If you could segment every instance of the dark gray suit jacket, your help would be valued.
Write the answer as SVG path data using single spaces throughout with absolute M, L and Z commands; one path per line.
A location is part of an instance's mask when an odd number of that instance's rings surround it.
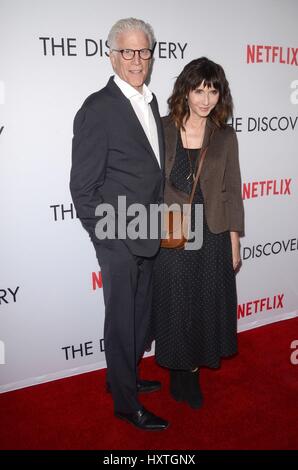
M 150 203 L 162 203 L 163 191 L 164 140 L 157 101 L 155 95 L 150 104 L 156 123 L 158 132 L 161 168 L 158 163 L 156 157 L 144 131 L 129 101 L 124 95 L 111 77 L 106 87 L 88 97 L 76 115 L 74 122 L 74 131 L 72 151 L 72 164 L 70 184 L 70 188 L 73 200 L 78 216 L 93 242 L 100 243 L 95 235 L 95 226 L 98 219 L 95 215 L 95 208 L 102 203 L 109 203 L 115 208 L 116 216 L 116 226 L 119 216 L 117 209 L 117 196 L 126 196 L 127 206 L 134 203 L 140 203 L 148 207 Z M 124 241 L 133 254 L 146 257 L 153 256 L 159 248 L 160 240 L 156 239 L 140 239 L 132 240 L 128 239 Z M 126 217 L 126 226 L 131 220 L 135 217 Z
M 206 125 L 205 133 L 202 146 L 202 150 L 209 146 L 207 152 L 200 177 L 200 184 L 204 198 L 204 204 L 207 223 L 210 230 L 214 233 L 219 233 L 227 230 L 231 231 L 244 232 L 244 212 L 241 187 L 241 179 L 238 155 L 238 146 L 236 134 L 232 127 L 219 128 L 208 118 Z M 188 195 L 176 189 L 170 182 L 169 176 L 175 160 L 178 132 L 176 127 L 168 115 L 162 119 L 164 129 L 166 154 L 165 159 L 165 191 L 164 202 L 168 204 L 176 202 L 182 205 L 188 203 L 189 199 Z

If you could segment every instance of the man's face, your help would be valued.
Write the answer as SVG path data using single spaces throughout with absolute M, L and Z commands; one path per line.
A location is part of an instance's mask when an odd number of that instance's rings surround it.
M 133 59 L 129 60 L 125 60 L 120 52 L 112 51 L 110 54 L 110 58 L 114 71 L 120 78 L 128 83 L 138 91 L 142 93 L 142 87 L 147 77 L 151 60 L 144 60 L 139 57 L 139 53 L 136 52 Z M 140 30 L 127 31 L 129 32 L 120 33 L 117 37 L 117 47 L 114 49 L 130 49 L 137 50 L 149 48 L 149 42 L 145 33 Z

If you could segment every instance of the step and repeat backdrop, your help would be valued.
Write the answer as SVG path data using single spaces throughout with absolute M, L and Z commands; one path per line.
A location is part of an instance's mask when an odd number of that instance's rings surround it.
M 103 87 L 112 74 L 106 41 L 109 29 L 118 19 L 133 16 L 149 22 L 154 28 L 156 39 L 153 69 L 149 86 L 157 96 L 162 116 L 167 113 L 167 99 L 171 92 L 176 77 L 188 62 L 203 55 L 221 64 L 225 69 L 233 95 L 235 107 L 232 125 L 238 133 L 247 231 L 241 241 L 242 268 L 237 275 L 238 295 L 238 324 L 241 331 L 298 316 L 298 161 L 298 36 L 297 29 L 298 3 L 294 0 L 213 1 L 189 0 L 185 2 L 170 0 L 145 2 L 134 0 L 106 2 L 99 0 L 0 0 L 0 192 L 1 236 L 0 251 L 0 386 L 1 392 L 105 367 L 103 333 L 104 311 L 101 275 L 93 247 L 77 218 L 69 190 L 71 155 L 72 125 L 75 113 L 89 94 Z

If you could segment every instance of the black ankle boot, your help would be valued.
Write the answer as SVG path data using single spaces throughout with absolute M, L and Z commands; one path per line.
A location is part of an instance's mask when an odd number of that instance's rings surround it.
M 183 375 L 184 371 L 170 369 L 170 393 L 173 398 L 177 401 L 179 402 L 183 401 L 184 398 L 183 393 L 184 386 L 182 381 L 183 379 Z
M 187 371 L 185 374 L 185 383 L 184 388 L 185 386 L 184 398 L 192 408 L 197 409 L 201 407 L 203 403 L 203 397 L 199 382 L 199 368 L 195 371 Z

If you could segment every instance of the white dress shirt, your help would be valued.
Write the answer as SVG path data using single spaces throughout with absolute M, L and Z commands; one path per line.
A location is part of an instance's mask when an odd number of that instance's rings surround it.
M 115 74 L 114 81 L 119 88 L 125 96 L 125 97 L 129 99 L 132 106 L 142 126 L 152 148 L 160 167 L 160 160 L 159 145 L 157 128 L 155 120 L 153 115 L 152 110 L 149 104 L 152 100 L 153 96 L 151 92 L 145 84 L 143 86 L 143 94 L 139 93 L 136 89 Z

